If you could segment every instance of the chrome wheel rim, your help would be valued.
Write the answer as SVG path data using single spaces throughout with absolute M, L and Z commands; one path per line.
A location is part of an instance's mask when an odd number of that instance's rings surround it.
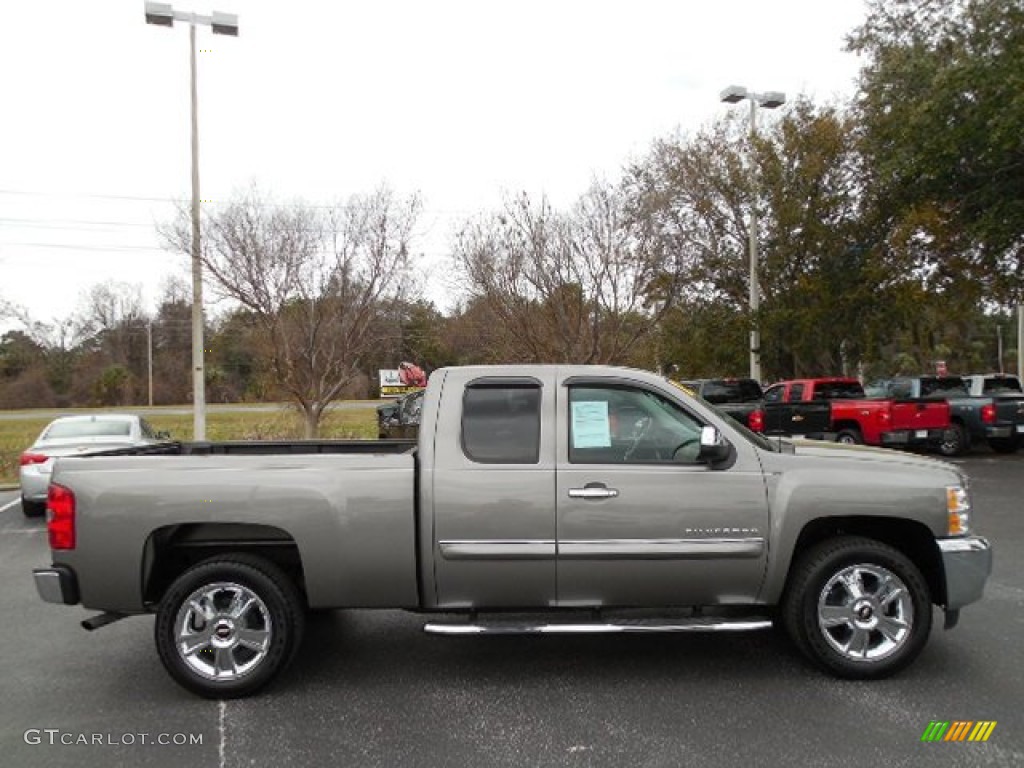
M 853 445 L 857 444 L 857 440 L 851 435 L 848 434 L 844 434 L 839 436 L 837 440 L 840 444 Z
M 886 568 L 872 564 L 858 564 L 844 568 L 831 577 L 824 586 L 818 599 L 817 614 L 818 626 L 824 638 L 833 649 L 847 659 L 860 662 L 881 660 L 898 651 L 909 639 L 913 625 L 913 604 L 910 593 L 905 584 L 898 576 Z
M 253 671 L 266 657 L 269 651 L 273 629 L 270 614 L 264 601 L 248 587 L 232 582 L 218 582 L 205 585 L 191 593 L 182 604 L 175 621 L 175 631 L 177 650 L 181 659 L 191 670 L 205 679 L 228 682 L 241 678 Z

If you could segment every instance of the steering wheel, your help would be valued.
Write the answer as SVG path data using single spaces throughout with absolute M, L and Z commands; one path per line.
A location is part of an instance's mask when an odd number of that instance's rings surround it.
M 699 439 L 695 436 L 684 441 L 675 447 L 672 452 L 672 460 L 677 462 L 682 461 L 687 461 L 696 460 L 697 455 L 689 456 L 689 449 L 696 445 L 698 446 L 698 455 L 699 453 Z M 679 453 L 686 451 L 682 456 Z

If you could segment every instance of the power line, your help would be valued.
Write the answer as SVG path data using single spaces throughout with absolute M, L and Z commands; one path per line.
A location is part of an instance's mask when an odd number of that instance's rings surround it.
M 7 247 L 51 248 L 103 252 L 119 251 L 123 252 L 138 251 L 149 251 L 167 254 L 165 249 L 153 246 L 129 245 L 105 246 L 64 244 L 58 243 L 20 242 L 0 242 L 0 248 Z

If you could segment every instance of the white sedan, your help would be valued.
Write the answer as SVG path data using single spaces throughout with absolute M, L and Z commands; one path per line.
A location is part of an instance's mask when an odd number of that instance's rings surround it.
M 156 432 L 148 422 L 136 415 L 111 413 L 59 417 L 47 426 L 32 445 L 20 456 L 19 467 L 22 508 L 25 515 L 31 517 L 45 514 L 48 486 L 55 459 L 64 456 L 156 443 L 169 438 L 168 434 Z

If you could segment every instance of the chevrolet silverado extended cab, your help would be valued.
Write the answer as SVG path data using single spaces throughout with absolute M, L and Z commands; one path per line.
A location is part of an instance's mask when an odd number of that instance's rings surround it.
M 428 381 L 417 444 L 393 441 L 177 444 L 57 460 L 49 490 L 48 526 L 52 563 L 33 572 L 39 595 L 48 602 L 80 605 L 105 612 L 82 623 L 90 630 L 131 614 L 155 613 L 154 636 L 161 661 L 176 682 L 203 696 L 225 698 L 251 694 L 274 678 L 298 649 L 307 610 L 338 608 L 397 608 L 433 615 L 424 629 L 441 634 L 706 631 L 747 630 L 780 625 L 811 660 L 839 677 L 876 678 L 892 674 L 915 659 L 930 635 L 934 604 L 944 608 L 946 627 L 954 626 L 962 607 L 980 598 L 993 561 L 989 542 L 974 533 L 967 479 L 955 466 L 918 456 L 828 443 L 766 440 L 654 373 L 594 366 L 486 366 L 440 369 Z
M 1024 431 L 1024 396 L 1017 394 L 971 394 L 966 381 L 959 376 L 902 376 L 877 381 L 868 386 L 867 391 L 885 397 L 916 399 L 942 399 L 948 402 L 951 410 L 951 427 L 939 445 L 939 452 L 947 456 L 955 456 L 966 452 L 974 441 L 986 441 L 995 452 L 1012 453 L 1017 449 Z
M 765 390 L 765 401 L 769 403 L 784 403 L 826 400 L 831 402 L 832 428 L 838 442 L 849 444 L 865 444 L 877 446 L 909 446 L 922 445 L 936 447 L 942 442 L 950 425 L 950 406 L 944 401 L 880 399 L 868 399 L 859 381 L 854 378 L 820 378 L 786 381 L 774 385 Z

